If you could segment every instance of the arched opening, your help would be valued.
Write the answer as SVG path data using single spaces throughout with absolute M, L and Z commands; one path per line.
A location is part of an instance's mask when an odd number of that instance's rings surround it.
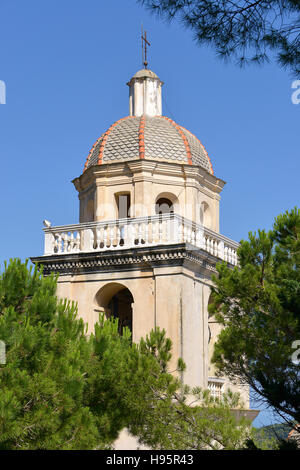
M 174 213 L 174 210 L 172 202 L 169 199 L 165 198 L 162 198 L 158 199 L 155 206 L 155 210 L 156 214 L 163 214 L 170 213 Z
M 128 327 L 132 333 L 132 306 L 133 300 L 132 296 L 130 292 L 126 287 L 112 297 L 108 305 L 109 317 L 118 318 L 118 325 L 119 333 L 122 334 L 123 328 Z
M 132 333 L 132 326 L 133 316 L 132 305 L 134 301 L 133 297 L 129 289 L 125 286 L 119 283 L 109 283 L 98 291 L 95 297 L 95 301 L 97 306 L 96 311 L 103 312 L 107 318 L 118 318 L 118 329 L 121 335 L 123 331 L 123 328 L 128 327 Z
M 205 201 L 201 203 L 200 212 L 200 224 L 203 225 L 208 228 L 211 228 L 211 213 L 209 205 L 208 205 Z
M 177 212 L 175 213 L 180 213 L 179 207 L 179 203 L 178 199 L 174 194 L 166 192 L 167 193 L 163 193 L 159 194 L 156 198 L 155 205 L 155 214 L 165 214 L 172 213 Z
M 118 219 L 121 219 L 130 217 L 130 209 L 131 201 L 130 192 L 124 192 L 120 193 L 115 193 L 115 197 L 117 208 Z

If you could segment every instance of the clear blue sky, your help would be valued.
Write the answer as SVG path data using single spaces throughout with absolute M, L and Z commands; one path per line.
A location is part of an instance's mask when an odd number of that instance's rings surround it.
M 216 176 L 228 181 L 222 194 L 221 211 L 221 232 L 237 241 L 247 237 L 248 231 L 260 228 L 270 228 L 276 215 L 299 204 L 299 127 L 300 105 L 291 104 L 292 77 L 273 64 L 241 70 L 232 64 L 226 65 L 216 58 L 214 51 L 196 46 L 190 31 L 184 29 L 177 23 L 167 24 L 152 16 L 133 0 L 86 0 L 0 0 L 0 80 L 5 81 L 7 89 L 7 103 L 0 106 L 1 207 L 0 262 L 11 257 L 25 257 L 41 255 L 43 251 L 42 219 L 47 218 L 56 226 L 78 222 L 78 198 L 71 181 L 81 173 L 88 151 L 96 139 L 116 120 L 128 114 L 128 88 L 125 84 L 141 66 L 140 27 L 142 21 L 151 42 L 149 65 L 165 83 L 163 88 L 164 102 L 163 113 L 196 134 L 206 147 L 212 161 Z M 257 424 L 273 421 L 262 412 Z

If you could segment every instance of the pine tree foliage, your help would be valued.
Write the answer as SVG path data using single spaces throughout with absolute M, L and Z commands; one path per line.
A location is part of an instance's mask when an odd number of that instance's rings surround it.
M 226 59 L 234 57 L 240 65 L 252 62 L 260 64 L 269 60 L 270 53 L 275 56 L 280 66 L 290 69 L 295 76 L 300 76 L 300 0 L 167 0 L 137 0 L 152 11 L 169 20 L 177 18 L 182 22 L 184 26 L 193 31 L 196 41 L 201 45 L 207 44 L 213 46 L 218 55 Z
M 77 307 L 71 302 L 58 300 L 55 293 L 57 281 L 55 276 L 44 277 L 42 271 L 18 260 L 11 260 L 0 276 L 0 339 L 6 344 L 6 363 L 0 365 L 0 449 L 101 449 L 110 448 L 122 428 L 126 427 L 145 444 L 156 449 L 165 449 L 239 448 L 251 434 L 247 422 L 236 421 L 230 409 L 240 406 L 238 396 L 228 392 L 222 401 L 214 400 L 208 392 L 198 389 L 192 390 L 182 385 L 180 378 L 185 366 L 179 359 L 177 374 L 169 370 L 172 345 L 164 330 L 156 329 L 138 344 L 132 344 L 129 330 L 125 329 L 120 337 L 117 319 L 108 320 L 101 316 L 93 333 L 88 335 L 86 325 L 77 316 Z
M 86 380 L 85 375 L 91 366 L 92 358 L 92 344 L 86 336 L 86 329 L 82 320 L 76 320 L 76 309 L 74 304 L 58 301 L 55 296 L 56 286 L 56 279 L 52 276 L 44 278 L 36 267 L 33 272 L 18 260 L 12 260 L 0 278 L 0 338 L 6 343 L 6 363 L 0 367 L 0 449 L 55 449 L 92 448 L 99 443 L 99 436 L 97 418 L 85 403 Z
M 220 399 L 212 397 L 209 391 L 198 387 L 193 389 L 183 384 L 180 375 L 185 369 L 185 365 L 181 359 L 178 362 L 177 371 L 168 370 L 172 345 L 170 339 L 166 338 L 165 331 L 158 328 L 152 332 L 135 347 L 135 354 L 131 356 L 131 365 L 129 370 L 136 372 L 128 377 L 128 387 L 124 393 L 123 398 L 131 410 L 131 415 L 128 427 L 132 434 L 138 437 L 141 443 L 153 449 L 167 449 L 171 450 L 186 449 L 198 450 L 203 449 L 215 450 L 220 449 L 238 449 L 243 447 L 246 440 L 252 436 L 247 419 L 242 418 L 238 422 L 231 410 L 242 407 L 240 396 L 229 391 Z M 177 372 L 177 376 L 173 373 Z
M 225 374 L 233 379 L 238 378 L 252 387 L 263 401 L 292 424 L 300 421 L 300 210 L 296 208 L 277 217 L 272 230 L 268 232 L 261 230 L 256 233 L 249 233 L 249 240 L 241 242 L 238 252 L 239 266 L 231 269 L 223 263 L 218 265 L 218 277 L 214 277 L 213 302 L 210 308 L 211 313 L 215 313 L 218 321 L 224 326 L 215 345 L 213 359 L 220 373 Z

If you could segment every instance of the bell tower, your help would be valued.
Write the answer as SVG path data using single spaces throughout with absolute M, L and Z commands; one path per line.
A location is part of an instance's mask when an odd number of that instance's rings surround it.
M 187 365 L 183 381 L 192 386 L 209 387 L 215 395 L 221 394 L 228 386 L 235 388 L 227 379 L 216 379 L 210 363 L 212 347 L 219 330 L 213 318 L 208 315 L 211 279 L 216 263 L 223 260 L 233 266 L 237 263 L 237 243 L 219 233 L 219 203 L 224 181 L 214 175 L 212 164 L 205 148 L 193 133 L 162 114 L 162 82 L 154 72 L 145 68 L 137 72 L 129 82 L 129 115 L 116 121 L 96 140 L 87 157 L 82 174 L 73 180 L 79 199 L 80 211 L 78 224 L 45 227 L 45 250 L 43 255 L 31 260 L 43 264 L 46 273 L 59 272 L 58 296 L 76 301 L 80 314 L 92 329 L 99 316 L 99 312 L 119 318 L 120 325 L 129 327 L 132 332 L 132 341 L 137 342 L 157 326 L 165 329 L 173 344 L 173 366 L 181 356 Z M 248 389 L 239 389 L 243 395 L 245 405 L 249 407 Z

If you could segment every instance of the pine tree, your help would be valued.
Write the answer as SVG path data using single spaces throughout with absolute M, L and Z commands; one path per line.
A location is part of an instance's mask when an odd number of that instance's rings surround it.
M 216 315 L 217 320 L 224 326 L 215 345 L 213 360 L 219 371 L 233 379 L 238 378 L 252 387 L 260 398 L 291 424 L 300 421 L 300 283 L 300 211 L 296 208 L 277 217 L 272 230 L 268 232 L 261 230 L 257 233 L 249 233 L 249 241 L 242 241 L 238 253 L 239 266 L 232 269 L 223 263 L 218 265 L 218 277 L 214 277 L 213 302 L 209 310 Z
M 126 427 L 145 444 L 156 449 L 165 449 L 239 448 L 251 434 L 247 423 L 243 421 L 236 422 L 231 409 L 240 405 L 238 395 L 227 393 L 222 401 L 214 400 L 208 392 L 198 389 L 191 390 L 182 383 L 179 376 L 185 367 L 182 361 L 178 362 L 178 374 L 168 370 L 171 354 L 172 343 L 163 330 L 156 329 L 138 344 L 132 344 L 129 330 L 125 328 L 120 336 L 117 319 L 108 320 L 101 316 L 93 334 L 87 335 L 87 328 L 83 321 L 77 318 L 77 306 L 67 301 L 58 300 L 56 296 L 57 278 L 53 275 L 45 277 L 38 267 L 28 269 L 28 263 L 23 263 L 19 260 L 11 260 L 0 277 L 0 338 L 6 345 L 6 364 L 0 364 L 0 449 L 100 449 L 111 448 L 121 429 Z
M 20 260 L 11 260 L 0 277 L 0 337 L 6 346 L 6 364 L 0 365 L 0 449 L 88 449 L 109 447 L 124 424 L 124 417 L 121 410 L 116 407 L 116 402 L 109 398 L 107 380 L 101 379 L 105 373 L 99 350 L 95 351 L 95 336 L 87 336 L 87 328 L 83 321 L 77 318 L 77 307 L 68 301 L 59 301 L 55 295 L 57 281 L 53 275 L 45 277 L 37 267 L 28 269 L 27 262 L 23 264 Z M 115 364 L 115 374 L 118 374 L 117 359 L 124 349 L 130 350 L 130 342 L 124 340 L 118 335 L 112 335 L 106 326 L 103 331 L 104 344 L 102 348 Z
M 185 363 L 179 358 L 177 371 L 169 371 L 169 362 L 171 358 L 172 341 L 166 337 L 165 331 L 157 328 L 149 333 L 137 346 L 133 346 L 134 354 L 130 355 L 126 389 L 122 391 L 122 399 L 130 409 L 130 418 L 127 425 L 132 434 L 139 438 L 139 442 L 153 449 L 166 449 L 173 450 L 184 449 L 197 450 L 238 449 L 243 448 L 245 441 L 253 436 L 248 421 L 243 418 L 237 421 L 232 410 L 243 407 L 239 395 L 229 391 L 220 399 L 212 397 L 209 391 L 197 387 L 192 389 L 184 384 L 181 379 L 181 374 L 185 369 Z
M 84 382 L 82 378 L 86 362 L 90 355 L 90 345 L 86 338 L 83 322 L 75 319 L 75 306 L 65 303 L 59 303 L 55 297 L 56 281 L 53 276 L 44 278 L 35 267 L 33 273 L 27 269 L 27 263 L 23 264 L 18 260 L 12 260 L 0 278 L 0 337 L 6 345 L 6 364 L 1 366 L 0 373 L 0 448 L 5 449 L 37 449 L 72 448 L 80 442 L 83 449 L 96 444 L 98 435 L 95 419 L 86 407 L 80 406 L 84 392 Z M 88 426 L 89 430 L 88 436 L 85 431 Z
M 195 40 L 200 45 L 211 45 L 220 57 L 226 59 L 235 58 L 240 65 L 251 63 L 259 64 L 269 61 L 270 56 L 274 55 L 280 66 L 290 69 L 294 76 L 300 77 L 300 42 L 299 25 L 300 5 L 299 0 L 216 0 L 137 0 L 151 11 L 170 21 L 176 18 L 194 33 Z

